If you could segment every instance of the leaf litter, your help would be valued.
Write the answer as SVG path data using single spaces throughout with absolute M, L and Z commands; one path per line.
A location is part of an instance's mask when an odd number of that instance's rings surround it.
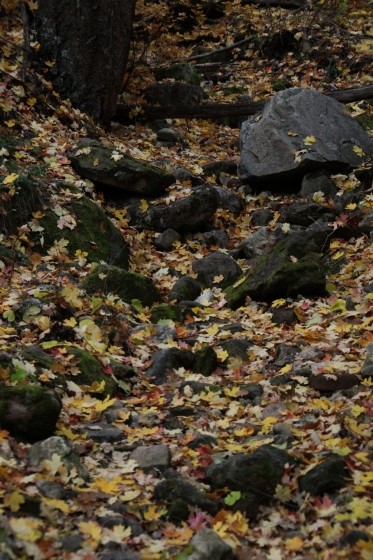
M 373 540 L 358 539 L 350 544 L 340 544 L 351 530 L 369 534 L 372 515 L 371 379 L 363 380 L 358 389 L 323 395 L 311 388 L 306 377 L 293 371 L 294 363 L 274 364 L 279 344 L 323 350 L 320 363 L 313 354 L 303 363 L 331 379 L 341 372 L 360 374 L 367 344 L 373 342 L 371 294 L 363 290 L 373 279 L 373 252 L 368 237 L 331 240 L 330 258 L 344 263 L 339 272 L 328 278 L 329 296 L 312 299 L 277 300 L 272 307 L 291 306 L 298 320 L 293 326 L 273 324 L 268 305 L 251 301 L 234 311 L 226 308 L 222 291 L 213 286 L 182 324 L 170 322 L 177 335 L 160 343 L 148 309 L 137 302 L 125 303 L 112 294 L 89 298 L 76 284 L 91 270 L 84 250 L 69 258 L 66 238 L 59 239 L 44 257 L 32 245 L 29 233 L 37 228 L 37 212 L 32 223 L 0 242 L 29 256 L 31 265 L 0 263 L 0 342 L 2 351 L 39 344 L 57 360 L 53 367 L 44 367 L 40 379 L 51 386 L 58 372 L 71 373 L 63 397 L 63 407 L 56 434 L 64 436 L 73 446 L 91 477 L 85 481 L 75 468 L 67 469 L 56 454 L 35 470 L 26 463 L 29 444 L 13 439 L 5 429 L 0 432 L 0 516 L 6 537 L 1 537 L 1 550 L 11 558 L 38 558 L 93 559 L 110 543 L 128 546 L 146 560 L 180 558 L 194 533 L 209 526 L 232 546 L 238 559 L 372 558 Z M 244 58 L 240 47 L 233 49 L 233 61 L 222 66 L 221 80 L 207 84 L 212 100 L 234 102 L 238 91 L 256 100 L 270 97 L 282 79 L 293 85 L 327 91 L 332 80 L 335 89 L 368 82 L 371 46 L 361 38 L 368 13 L 365 2 L 339 3 L 338 26 L 331 1 L 307 11 L 307 27 L 298 12 L 224 1 L 225 16 L 211 25 L 196 8 L 197 26 L 186 33 L 158 33 L 157 21 L 171 17 L 168 2 L 139 2 L 133 56 L 143 52 L 141 29 L 155 36 L 129 77 L 126 95 L 138 115 L 140 102 L 139 92 L 154 79 L 151 68 L 191 55 L 191 45 L 198 41 L 208 50 L 233 44 L 251 28 L 255 38 L 247 43 Z M 131 269 L 150 277 L 166 297 L 174 280 L 173 271 L 193 275 L 192 261 L 209 253 L 197 235 L 184 243 L 178 242 L 170 253 L 159 253 L 153 248 L 154 233 L 130 228 L 125 211 L 100 199 L 89 182 L 81 180 L 73 171 L 65 154 L 94 123 L 63 101 L 47 107 L 47 100 L 16 79 L 22 60 L 12 51 L 11 42 L 2 44 L 1 110 L 13 116 L 3 121 L 0 134 L 22 136 L 30 129 L 33 133 L 32 144 L 16 146 L 15 155 L 21 167 L 42 167 L 45 185 L 61 179 L 93 197 L 97 204 L 103 205 L 132 247 Z M 134 446 L 167 443 L 172 455 L 172 466 L 181 474 L 202 485 L 205 467 L 235 453 L 250 453 L 268 443 L 276 443 L 276 429 L 286 424 L 292 438 L 288 452 L 299 461 L 297 468 L 287 468 L 270 505 L 262 507 L 254 521 L 232 508 L 241 497 L 239 490 L 223 491 L 220 511 L 214 514 L 193 507 L 185 521 L 170 521 L 167 505 L 154 500 L 154 488 L 161 478 L 158 472 L 145 472 L 130 456 Z M 200 176 L 203 165 L 220 159 L 238 161 L 237 131 L 223 124 L 175 119 L 172 124 L 182 131 L 187 143 L 182 149 L 155 145 L 153 132 L 140 122 L 130 126 L 114 125 L 111 134 L 96 128 L 98 134 L 115 148 L 112 158 L 117 161 L 125 153 L 170 168 L 179 165 Z M 174 369 L 165 384 L 155 387 L 143 373 L 159 348 L 202 349 L 207 343 L 216 350 L 220 366 L 208 379 L 184 368 Z M 101 396 L 102 386 L 83 388 L 73 380 L 79 369 L 63 340 L 98 357 L 107 376 L 114 375 L 110 363 L 113 358 L 136 369 L 136 382 L 120 382 L 121 391 L 112 398 Z M 315 496 L 299 491 L 298 481 L 331 452 L 345 458 L 349 474 L 346 484 L 338 493 Z M 227 230 L 231 249 L 251 232 L 250 213 L 266 204 L 260 195 L 245 198 L 245 211 L 237 218 L 220 209 L 215 216 L 215 226 Z M 120 401 L 124 402 L 113 424 L 123 432 L 123 441 L 96 443 L 80 427 L 98 421 Z M 265 38 L 283 29 L 297 30 L 296 39 L 304 46 L 304 56 L 289 51 L 282 60 L 266 54 Z M 14 305 L 31 296 L 44 298 L 51 313 L 16 317 Z M 60 207 L 72 193 L 63 189 L 53 192 L 59 229 L 75 229 L 75 218 Z M 230 357 L 220 344 L 231 337 L 251 340 L 246 360 Z M 19 175 L 1 165 L 1 196 L 4 201 L 14 195 Z M 0 370 L 2 382 L 16 384 L 33 378 L 27 362 L 17 361 L 16 378 L 8 379 L 6 370 Z M 63 498 L 46 497 L 37 490 L 41 481 L 64 487 Z M 103 520 L 115 510 L 126 512 L 126 524 L 105 525 Z M 336 186 L 343 191 L 356 187 L 355 175 L 336 177 Z M 177 183 L 167 190 L 170 201 L 187 193 L 191 185 Z M 165 424 L 171 409 L 183 410 L 182 428 Z M 4 36 L 22 44 L 21 30 L 1 25 Z M 189 447 L 197 433 L 214 438 L 214 444 Z M 248 382 L 260 386 L 261 399 L 247 401 Z M 335 229 L 347 225 L 355 208 L 349 207 L 334 224 Z M 78 535 L 80 539 L 76 551 L 64 549 L 63 539 Z M 364 102 L 352 105 L 356 114 L 370 111 Z M 372 209 L 373 197 L 368 193 L 359 204 Z M 63 321 L 52 311 L 57 308 L 66 311 Z M 303 142 L 308 147 L 318 140 L 308 136 Z M 119 325 L 114 340 L 110 334 L 112 324 Z M 148 201 L 141 200 L 141 211 L 148 211 Z M 205 383 L 203 391 L 195 390 L 197 381 Z M 241 331 L 236 336 L 233 326 L 239 324 Z M 1 149 L 2 158 L 9 156 L 5 147 Z M 282 205 L 281 196 L 271 196 Z M 46 91 L 51 86 L 42 78 Z M 199 411 L 189 417 L 187 410 Z M 69 266 L 69 277 L 62 271 Z

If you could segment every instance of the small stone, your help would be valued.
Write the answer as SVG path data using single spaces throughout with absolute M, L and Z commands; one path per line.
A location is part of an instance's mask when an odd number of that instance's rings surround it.
M 188 276 L 183 276 L 174 284 L 171 291 L 169 295 L 169 301 L 177 300 L 177 302 L 184 301 L 192 301 L 196 299 L 201 293 L 202 288 L 200 283 L 192 277 Z
M 192 537 L 190 544 L 193 548 L 192 553 L 187 558 L 187 560 L 229 560 L 234 558 L 233 550 L 214 530 L 205 528 L 201 530 Z
M 154 244 L 155 248 L 160 251 L 167 252 L 171 251 L 173 246 L 176 241 L 180 241 L 181 237 L 178 232 L 170 228 L 168 228 L 163 232 L 158 235 L 155 239 Z
M 33 443 L 28 452 L 28 467 L 42 467 L 45 460 L 52 461 L 54 454 L 58 456 L 63 466 L 69 471 L 71 471 L 75 469 L 78 475 L 85 480 L 89 478 L 89 474 L 85 466 L 81 464 L 79 455 L 73 451 L 73 449 L 65 438 L 58 436 L 53 436 L 45 440 L 34 444 Z
M 365 360 L 360 373 L 362 378 L 364 379 L 368 379 L 369 377 L 373 377 L 373 343 L 369 343 L 366 348 L 366 355 Z
M 242 272 L 235 260 L 231 257 L 222 252 L 216 251 L 205 257 L 194 261 L 192 266 L 193 271 L 197 273 L 197 279 L 203 286 L 210 287 L 213 285 L 223 288 L 235 282 Z
M 81 427 L 80 430 L 81 433 L 86 433 L 88 438 L 94 441 L 99 443 L 108 442 L 114 442 L 123 440 L 124 436 L 122 430 L 106 422 L 97 422 L 95 423 L 87 424 Z
M 40 493 L 44 496 L 48 498 L 53 499 L 63 500 L 65 497 L 65 491 L 63 485 L 49 480 L 40 480 L 36 482 L 36 486 Z
M 168 127 L 158 130 L 157 135 L 157 139 L 162 142 L 164 142 L 170 145 L 175 145 L 175 144 L 183 142 L 183 136 L 181 133 L 174 129 L 169 127 Z
M 140 468 L 147 471 L 153 469 L 164 470 L 170 467 L 171 461 L 171 455 L 170 450 L 168 446 L 164 444 L 158 444 L 160 445 L 144 446 L 139 446 L 131 453 L 130 458 L 136 460 Z

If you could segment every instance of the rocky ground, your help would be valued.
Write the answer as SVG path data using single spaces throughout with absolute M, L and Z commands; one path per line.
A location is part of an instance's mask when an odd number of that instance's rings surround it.
M 174 119 L 167 122 L 146 122 L 116 123 L 106 132 L 54 95 L 45 77 L 21 77 L 22 58 L 14 45 L 23 41 L 16 23 L 2 27 L 8 42 L 2 45 L 0 120 L 1 223 L 0 260 L 0 423 L 0 558 L 117 559 L 289 559 L 372 558 L 371 449 L 372 306 L 373 280 L 371 162 L 365 161 L 353 171 L 335 173 L 329 181 L 275 189 L 245 183 L 236 175 L 240 155 L 238 123 Z M 313 87 L 323 92 L 369 84 L 371 56 L 366 3 L 322 4 L 308 10 L 287 10 L 235 2 L 210 3 L 203 13 L 181 1 L 176 16 L 168 2 L 139 2 L 134 53 L 136 68 L 130 72 L 122 99 L 137 114 L 161 65 L 221 48 L 248 38 L 247 43 L 224 53 L 225 60 L 197 59 L 200 86 L 210 101 L 235 101 L 243 94 L 255 101 L 269 98 L 285 87 Z M 270 254 L 272 264 L 280 254 L 299 271 L 307 240 L 312 278 L 306 294 L 285 275 L 275 287 L 253 288 L 247 279 L 263 265 L 263 256 Z M 102 177 L 88 176 L 85 160 L 95 147 L 91 140 L 109 148 L 109 161 L 120 166 L 129 155 L 137 159 L 132 192 L 106 185 Z M 363 101 L 349 105 L 350 111 L 369 131 L 371 105 Z M 92 168 L 101 173 L 102 152 Z

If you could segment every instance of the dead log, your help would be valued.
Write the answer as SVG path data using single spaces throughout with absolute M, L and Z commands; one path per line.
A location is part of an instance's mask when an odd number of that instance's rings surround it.
M 297 9 L 306 7 L 308 3 L 306 0 L 244 0 L 240 3 L 243 5 L 248 4 L 253 4 L 258 5 L 262 7 L 280 7 L 288 9 Z
M 141 112 L 136 117 L 137 120 L 150 120 L 172 118 L 201 119 L 217 119 L 229 117 L 246 117 L 261 111 L 268 100 L 245 103 L 206 103 L 187 106 L 183 107 L 173 106 L 162 107 L 158 106 L 144 105 L 141 108 Z M 328 92 L 325 94 L 343 103 L 349 103 L 373 98 L 373 85 L 369 85 L 358 88 L 353 88 Z M 131 121 L 130 114 L 131 108 L 125 105 L 119 105 L 114 120 L 121 123 L 127 124 Z

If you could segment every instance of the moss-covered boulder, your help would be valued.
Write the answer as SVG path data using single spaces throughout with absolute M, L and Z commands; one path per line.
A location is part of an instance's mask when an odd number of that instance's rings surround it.
M 9 431 L 11 435 L 24 439 L 31 442 L 45 439 L 54 433 L 61 410 L 61 401 L 55 392 L 37 385 L 30 385 L 10 386 L 0 385 L 0 427 Z
M 64 374 L 62 378 L 65 380 L 70 380 L 81 386 L 87 387 L 89 392 L 99 397 L 113 396 L 118 389 L 116 381 L 111 376 L 104 373 L 102 363 L 94 356 L 89 352 L 80 348 L 69 346 L 67 349 L 68 353 L 74 355 L 78 360 L 77 366 L 80 372 L 76 375 Z
M 144 162 L 118 152 L 113 148 L 105 146 L 96 140 L 84 138 L 79 143 L 75 149 L 68 155 L 73 167 L 81 176 L 89 179 L 96 183 L 120 189 L 128 193 L 135 193 L 147 196 L 160 194 L 175 181 L 174 176 L 157 167 L 148 164 Z
M 254 517 L 260 505 L 267 503 L 275 493 L 276 487 L 281 481 L 286 464 L 294 464 L 294 459 L 286 452 L 271 445 L 264 445 L 250 454 L 237 454 L 207 468 L 206 479 L 213 488 L 227 488 L 241 493 L 238 501 L 234 504 L 234 508 L 242 510 L 250 517 Z
M 161 320 L 170 320 L 176 322 L 180 322 L 184 320 L 189 310 L 185 309 L 186 308 L 180 305 L 165 304 L 161 304 L 153 307 L 151 313 L 151 319 L 152 323 L 156 323 Z
M 2 205 L 4 210 L 0 214 L 0 232 L 6 235 L 10 235 L 16 233 L 18 228 L 32 219 L 32 214 L 38 210 L 43 206 L 45 198 L 41 183 L 27 177 L 19 170 L 15 169 L 15 174 L 20 176 L 8 187 L 1 186 L 4 191 L 4 201 L 2 199 Z M 5 193 L 5 188 L 9 192 Z
M 100 207 L 84 195 L 74 199 L 64 205 L 60 212 L 55 212 L 52 207 L 45 209 L 43 217 L 38 222 L 43 229 L 39 234 L 43 241 L 43 245 L 39 247 L 41 251 L 46 251 L 57 241 L 62 238 L 68 241 L 67 249 L 71 257 L 78 250 L 87 253 L 89 261 L 98 262 L 102 261 L 128 269 L 129 247 L 123 236 Z M 66 225 L 61 230 L 61 211 L 63 219 L 64 214 L 67 220 L 73 219 L 72 227 Z
M 195 352 L 195 360 L 192 368 L 194 372 L 199 373 L 206 377 L 211 375 L 214 372 L 218 365 L 218 358 L 216 353 L 214 349 L 206 345 L 200 349 Z
M 318 251 L 314 242 L 298 234 L 294 234 L 281 240 L 267 253 L 258 259 L 255 265 L 248 273 L 226 289 L 225 294 L 228 306 L 236 308 L 243 304 L 247 296 L 260 301 L 271 301 L 279 298 L 294 297 L 298 295 L 309 296 L 323 295 L 325 293 L 326 275 L 321 255 Z
M 100 265 L 82 281 L 82 287 L 87 293 L 91 294 L 98 292 L 113 293 L 117 295 L 124 301 L 129 303 L 133 300 L 139 300 L 145 306 L 149 306 L 156 302 L 160 302 L 162 298 L 160 293 L 151 280 L 144 276 L 133 272 L 125 271 L 118 267 L 112 266 Z

